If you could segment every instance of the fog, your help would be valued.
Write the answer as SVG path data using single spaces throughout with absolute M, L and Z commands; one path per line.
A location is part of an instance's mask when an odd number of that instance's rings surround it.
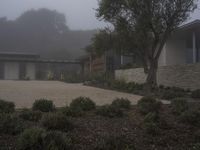
M 86 30 L 87 29 L 94 29 L 99 28 L 104 26 L 106 25 L 102 22 L 98 21 L 95 16 L 95 8 L 97 8 L 97 4 L 98 4 L 97 0 L 0 0 L 0 17 L 7 16 L 7 18 L 11 19 L 15 19 L 16 18 L 23 13 L 23 12 L 33 8 L 37 9 L 38 8 L 43 8 L 54 9 L 60 12 L 65 14 L 67 19 L 67 23 L 70 28 L 75 30 L 78 29 Z

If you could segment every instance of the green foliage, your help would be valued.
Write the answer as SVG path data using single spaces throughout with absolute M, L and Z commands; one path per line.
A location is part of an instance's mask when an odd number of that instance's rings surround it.
M 196 143 L 194 144 L 193 144 L 190 150 L 200 150 L 200 143 Z
M 88 111 L 92 110 L 96 108 L 96 105 L 90 98 L 86 97 L 79 97 L 73 100 L 72 101 L 70 105 L 70 108 L 75 109 L 80 109 L 84 111 Z
M 57 131 L 49 131 L 51 132 L 47 132 L 46 135 L 45 135 L 43 140 L 44 146 L 45 147 L 44 150 L 67 150 L 71 149 L 71 139 L 67 136 L 65 135 L 67 134 Z
M 24 120 L 28 121 L 32 121 L 36 122 L 40 120 L 42 116 L 42 112 L 38 111 L 33 111 L 28 109 L 24 109 L 20 112 L 19 117 L 22 118 Z
M 16 116 L 15 115 L 7 114 L 0 114 L 0 134 L 7 134 L 14 135 L 18 134 L 23 131 L 24 127 L 24 125 L 23 121 Z
M 3 101 L 5 100 L 0 100 L 0 113 L 13 113 L 15 110 L 15 104 L 13 102 Z
M 43 116 L 41 120 L 41 125 L 47 129 L 50 130 L 58 130 L 67 132 L 71 130 L 72 128 L 73 130 L 73 126 L 72 124 L 68 119 L 67 117 L 60 113 L 50 113 L 43 115 Z
M 151 112 L 153 112 L 158 113 L 160 109 L 162 104 L 161 102 L 156 100 L 155 98 L 151 97 L 143 97 L 140 101 L 139 99 L 137 106 L 138 106 L 138 110 L 143 114 L 145 115 Z
M 124 136 L 120 135 L 116 136 L 111 136 L 111 135 L 109 136 L 105 136 L 103 137 L 96 143 L 95 150 L 136 150 L 136 149 L 132 141 L 131 142 Z
M 200 124 L 200 111 L 196 110 L 188 110 L 184 112 L 179 116 L 179 118 L 181 122 L 189 124 L 195 126 L 199 126 Z
M 121 98 L 117 98 L 112 102 L 111 106 L 112 105 L 116 107 L 118 107 L 124 109 L 130 109 L 131 105 L 131 102 L 127 99 Z
M 78 117 L 82 116 L 84 112 L 83 111 L 82 109 L 78 108 L 72 108 L 65 106 L 67 107 L 61 108 L 61 112 L 66 116 L 73 117 Z
M 168 90 L 165 90 L 162 95 L 162 99 L 170 100 L 176 98 L 184 97 L 185 96 L 185 92 L 183 91 L 176 90 L 172 89 Z
M 187 110 L 188 110 L 189 107 L 188 104 L 187 100 L 183 98 L 175 98 L 177 99 L 173 99 L 171 102 L 171 104 L 172 112 L 178 115 L 179 115 L 183 112 Z
M 35 111 L 47 112 L 51 112 L 55 110 L 55 107 L 52 101 L 50 100 L 42 99 L 38 99 L 40 100 L 36 100 L 33 105 L 32 109 Z
M 18 148 L 20 150 L 42 150 L 44 149 L 43 138 L 45 136 L 45 132 L 47 132 L 43 129 L 39 128 L 32 128 L 30 129 L 26 129 L 19 137 L 17 142 Z
M 103 106 L 99 106 L 101 107 L 97 108 L 96 113 L 98 115 L 111 118 L 116 117 L 120 117 L 124 116 L 124 114 L 122 110 L 121 109 L 121 108 L 111 105 L 105 105 Z
M 154 112 L 155 113 L 148 113 L 145 117 L 143 122 L 143 126 L 146 133 L 147 132 L 149 134 L 155 135 L 156 134 L 159 132 L 159 118 L 158 114 Z
M 200 98 L 200 89 L 193 91 L 191 95 L 191 97 L 196 99 Z
M 26 129 L 19 137 L 17 143 L 18 150 L 66 150 L 70 149 L 71 145 L 71 139 L 64 134 L 64 133 L 57 131 L 53 131 L 47 132 L 43 129 L 39 128 L 33 128 L 29 129 Z

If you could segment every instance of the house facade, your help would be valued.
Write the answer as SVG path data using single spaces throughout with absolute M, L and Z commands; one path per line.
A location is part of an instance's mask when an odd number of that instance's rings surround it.
M 80 73 L 82 69 L 82 66 L 79 61 L 58 60 L 41 59 L 39 55 L 35 54 L 19 53 L 14 52 L 16 53 L 0 53 L 0 79 L 3 80 L 46 80 L 50 78 L 59 80 L 61 77 L 66 76 L 71 73 Z
M 172 86 L 178 87 L 186 89 L 200 89 L 200 20 L 195 20 L 180 27 L 169 37 L 163 49 L 159 59 L 159 66 L 157 74 L 157 81 L 159 85 Z M 119 80 L 122 79 L 128 82 L 132 82 L 143 83 L 146 81 L 146 75 L 143 68 L 131 68 L 133 69 L 121 70 L 115 70 L 115 78 Z

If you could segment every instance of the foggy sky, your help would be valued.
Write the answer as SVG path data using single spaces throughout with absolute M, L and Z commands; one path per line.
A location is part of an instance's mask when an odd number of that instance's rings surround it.
M 24 12 L 24 11 L 28 10 L 32 8 L 38 9 L 39 8 L 47 8 L 51 9 L 56 10 L 66 15 L 67 23 L 71 30 L 72 29 L 83 29 L 81 30 L 89 29 L 93 29 L 100 28 L 105 26 L 105 23 L 98 21 L 95 16 L 95 11 L 94 9 L 98 7 L 97 4 L 97 0 L 0 0 L 0 17 L 4 17 L 5 16 L 9 19 L 14 19 Z M 191 20 L 198 19 L 200 19 L 200 10 L 198 9 L 192 16 Z

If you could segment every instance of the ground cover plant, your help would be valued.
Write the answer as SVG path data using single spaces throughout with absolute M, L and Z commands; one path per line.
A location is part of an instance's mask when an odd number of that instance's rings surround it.
M 86 111 L 80 110 L 75 110 L 80 107 L 73 107 L 67 106 L 63 108 L 58 108 L 51 112 L 40 112 L 42 115 L 40 120 L 38 111 L 28 110 L 17 110 L 13 113 L 0 113 L 0 150 L 7 150 L 69 150 L 67 149 L 76 150 L 114 150 L 112 149 L 121 150 L 180 150 L 198 150 L 200 141 L 199 133 L 200 133 L 199 107 L 191 105 L 191 104 L 185 107 L 185 102 L 180 101 L 167 105 L 161 104 L 159 101 L 152 97 L 143 97 L 138 103 L 138 105 L 130 106 L 129 100 L 121 98 L 117 98 L 110 104 L 103 106 L 97 106 L 94 108 Z M 174 113 L 175 110 L 180 113 Z M 67 110 L 63 111 L 63 109 L 71 109 Z M 80 111 L 82 115 L 78 115 Z

